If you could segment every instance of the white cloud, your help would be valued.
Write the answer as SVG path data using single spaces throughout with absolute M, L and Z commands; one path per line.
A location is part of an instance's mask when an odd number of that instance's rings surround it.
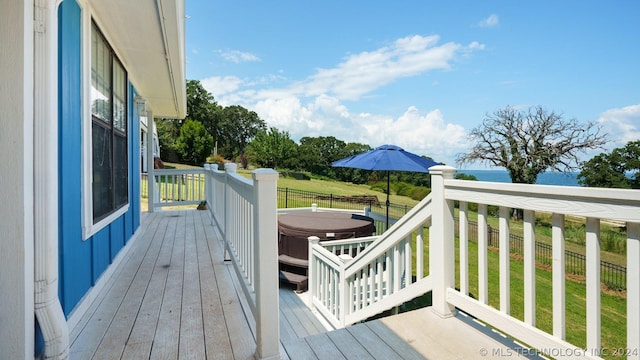
M 614 147 L 624 146 L 628 141 L 635 141 L 640 139 L 640 104 L 636 104 L 620 108 L 608 110 L 602 113 L 599 119 L 597 120 L 615 143 Z
M 483 27 L 494 27 L 499 25 L 499 19 L 498 15 L 494 14 L 490 14 L 486 19 L 484 19 L 478 23 L 478 26 Z
M 261 86 L 260 90 L 255 91 L 252 98 L 247 98 L 240 103 L 255 103 L 262 100 L 292 96 L 308 97 L 312 98 L 325 94 L 338 99 L 355 101 L 383 86 L 402 78 L 413 77 L 432 70 L 445 70 L 450 69 L 457 56 L 466 56 L 472 52 L 484 49 L 484 45 L 474 41 L 466 46 L 451 42 L 437 46 L 439 39 L 438 35 L 426 36 L 415 35 L 396 40 L 389 46 L 348 56 L 344 61 L 332 68 L 320 69 L 306 79 L 294 82 L 279 88 L 263 88 L 270 83 L 281 82 L 285 80 L 281 75 L 267 76 L 251 83 L 243 81 L 234 76 L 208 78 L 202 81 L 204 86 L 217 98 L 248 86 Z
M 226 50 L 224 51 L 219 51 L 219 53 L 225 60 L 230 61 L 235 63 L 248 62 L 257 62 L 262 60 L 254 54 L 246 52 L 242 52 L 237 50 Z
M 289 132 L 292 139 L 298 141 L 305 136 L 333 136 L 346 142 L 355 142 L 367 144 L 373 147 L 388 143 L 398 145 L 416 154 L 430 156 L 436 160 L 453 165 L 455 154 L 461 151 L 466 138 L 466 132 L 462 126 L 445 122 L 443 115 L 438 109 L 422 115 L 416 107 L 410 107 L 403 113 L 396 117 L 366 113 L 355 114 L 350 112 L 348 108 L 337 99 L 326 95 L 320 95 L 308 103 L 301 103 L 297 97 L 264 100 L 257 103 L 253 108 L 269 126 L 274 126 L 280 130 Z
M 366 96 L 371 97 L 376 89 L 402 78 L 414 77 L 433 70 L 449 70 L 458 56 L 467 56 L 472 52 L 484 49 L 484 45 L 474 41 L 467 46 L 451 42 L 439 45 L 439 37 L 415 35 L 398 39 L 388 46 L 348 56 L 333 68 L 318 69 L 314 74 L 303 80 L 287 83 L 282 76 L 270 76 L 250 81 L 233 76 L 221 77 L 212 77 L 202 80 L 203 86 L 213 94 L 218 103 L 223 106 L 238 104 L 256 112 L 269 125 L 288 132 L 292 139 L 298 142 L 302 137 L 333 136 L 343 141 L 368 144 L 373 147 L 387 143 L 398 145 L 416 154 L 430 156 L 436 160 L 453 165 L 455 155 L 463 150 L 467 132 L 462 126 L 446 122 L 440 110 L 434 110 L 425 114 L 420 112 L 417 107 L 407 105 L 407 110 L 402 113 L 388 114 L 359 113 L 351 111 L 344 101 L 357 101 Z M 279 83 L 285 85 L 278 87 L 272 86 Z
M 224 77 L 215 76 L 203 79 L 200 81 L 203 87 L 209 92 L 213 95 L 216 100 L 220 97 L 224 95 L 235 91 L 239 89 L 242 84 L 243 86 L 243 80 L 237 77 L 233 76 L 226 76 Z
M 459 53 L 465 53 L 481 49 L 485 46 L 476 42 L 466 46 L 451 42 L 437 46 L 439 36 L 425 36 L 416 35 L 399 39 L 389 46 L 368 52 L 363 52 L 349 56 L 334 68 L 326 69 L 320 69 L 306 81 L 296 84 L 291 90 L 310 96 L 322 94 L 330 94 L 342 100 L 357 100 L 362 96 L 375 90 L 400 78 L 415 76 L 431 70 L 445 70 L 451 68 L 451 63 Z

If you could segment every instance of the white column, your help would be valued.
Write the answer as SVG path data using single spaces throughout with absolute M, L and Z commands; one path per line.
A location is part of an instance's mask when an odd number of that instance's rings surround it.
M 0 77 L 0 152 L 11 156 L 0 156 L 0 187 L 0 203 L 4 205 L 0 209 L 0 288 L 3 292 L 0 310 L 0 341 L 1 357 L 9 359 L 32 359 L 34 348 L 34 279 L 33 188 L 33 91 L 33 15 L 34 2 L 29 0 L 23 1 L 2 1 L 0 15 Z
M 155 209 L 156 194 L 157 190 L 155 186 L 155 172 L 154 168 L 153 145 L 153 132 L 155 124 L 152 111 L 147 111 L 147 145 L 145 149 L 146 153 L 147 167 L 147 177 L 148 185 L 147 183 L 148 212 L 153 213 Z
M 445 200 L 444 185 L 445 179 L 452 179 L 455 173 L 455 168 L 444 166 L 435 166 L 430 168 L 432 192 L 431 193 L 433 203 L 432 224 L 430 231 L 429 272 L 430 276 L 433 277 L 432 310 L 438 315 L 442 317 L 449 317 L 453 315 L 453 307 L 447 303 L 446 294 L 448 288 L 453 288 L 455 283 L 454 274 L 455 274 L 454 251 L 454 211 L 453 200 Z
M 254 223 L 255 268 L 256 316 L 256 340 L 257 346 L 256 355 L 257 359 L 280 359 L 279 349 L 280 345 L 279 336 L 279 291 L 278 262 L 277 225 L 277 185 L 278 173 L 271 169 L 256 169 L 252 174 L 255 190 L 253 215 L 254 213 Z

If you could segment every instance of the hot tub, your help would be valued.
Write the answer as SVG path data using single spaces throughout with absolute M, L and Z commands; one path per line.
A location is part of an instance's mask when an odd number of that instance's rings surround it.
M 373 221 L 370 217 L 355 214 L 331 212 L 302 212 L 281 215 L 278 220 L 278 249 L 281 280 L 297 285 L 297 291 L 303 291 L 307 285 L 308 253 L 308 237 L 317 236 L 321 241 L 345 239 L 369 236 L 375 233 L 375 227 Z

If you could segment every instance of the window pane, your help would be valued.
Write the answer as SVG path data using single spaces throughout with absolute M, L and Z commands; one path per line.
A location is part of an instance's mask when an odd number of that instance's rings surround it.
M 94 223 L 108 214 L 114 209 L 113 202 L 112 165 L 111 130 L 103 126 L 101 121 L 93 121 L 92 129 L 93 165 L 93 213 Z
M 119 61 L 113 61 L 113 84 L 114 120 L 114 128 L 124 132 L 126 131 L 126 97 L 127 93 L 126 84 L 126 73 Z
M 111 96 L 111 82 L 110 50 L 105 40 L 97 30 L 94 24 L 92 31 L 92 66 L 91 106 L 92 114 L 107 123 L 111 123 L 111 106 L 110 102 Z
M 92 29 L 91 68 L 92 66 L 91 79 L 92 138 L 92 182 L 93 216 L 94 224 L 103 219 L 129 202 L 128 183 L 128 151 L 127 116 L 128 110 L 127 96 L 128 86 L 127 73 L 109 45 L 94 23 Z
M 127 144 L 127 138 L 116 133 L 114 140 L 114 166 L 115 204 L 117 208 L 128 203 L 128 167 Z

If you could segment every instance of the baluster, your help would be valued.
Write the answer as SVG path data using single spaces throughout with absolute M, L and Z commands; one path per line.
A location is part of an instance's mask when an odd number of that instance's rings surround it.
M 500 295 L 500 311 L 507 314 L 510 314 L 510 262 L 509 219 L 509 208 L 501 206 L 499 210 L 499 267 L 500 275 L 499 273 Z
M 595 218 L 587 218 L 586 223 L 586 287 L 587 297 L 586 301 L 587 331 L 587 348 L 592 349 L 601 349 L 601 321 L 600 260 L 600 220 Z
M 523 228 L 524 236 L 524 293 L 524 307 L 525 323 L 535 327 L 536 321 L 536 264 L 535 224 L 535 212 L 531 210 L 524 210 L 524 230 Z
M 478 231 L 478 291 L 479 301 L 484 304 L 488 304 L 488 258 L 487 249 L 488 243 L 487 234 L 487 205 L 478 203 L 478 226 L 477 224 Z
M 459 201 L 459 236 L 460 258 L 460 292 L 465 295 L 469 295 L 469 284 L 468 261 L 468 212 L 468 203 L 463 201 Z
M 411 236 L 405 240 L 404 253 L 404 261 L 406 265 L 403 272 L 405 277 L 405 288 L 412 284 L 412 269 L 413 271 L 412 262 L 412 257 Z M 416 237 L 417 241 L 419 238 L 417 235 Z
M 417 281 L 421 280 L 424 275 L 424 239 L 423 235 L 425 230 L 425 226 L 420 226 L 417 233 L 416 240 L 416 275 Z
M 552 223 L 552 256 L 553 312 L 553 335 L 563 340 L 565 339 L 566 332 L 565 285 L 565 254 L 564 231 L 565 218 L 564 214 L 554 213 Z

